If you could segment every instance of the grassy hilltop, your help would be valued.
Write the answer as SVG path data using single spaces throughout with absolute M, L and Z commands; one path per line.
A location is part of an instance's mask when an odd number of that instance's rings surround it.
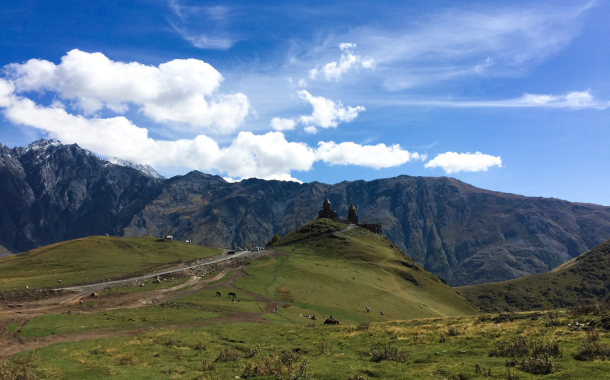
M 328 219 L 320 219 L 307 224 L 288 234 L 275 244 L 275 249 L 286 254 L 273 262 L 248 269 L 250 277 L 236 282 L 236 286 L 269 296 L 291 301 L 293 306 L 300 309 L 306 314 L 310 312 L 354 321 L 369 320 L 407 319 L 472 314 L 478 311 L 436 276 L 429 273 L 411 259 L 403 255 L 398 248 L 384 237 L 359 227 L 343 232 L 346 226 Z M 365 313 L 365 306 L 371 307 L 371 313 Z
M 32 289 L 37 288 L 74 284 L 104 279 L 155 268 L 171 262 L 180 261 L 189 261 L 218 254 L 221 250 L 175 241 L 170 243 L 154 237 L 119 237 L 93 236 L 85 238 L 62 242 L 18 254 L 0 258 L 0 290 L 22 289 L 26 286 Z M 58 280 L 63 281 L 59 285 Z
M 577 257 L 547 273 L 530 275 L 508 281 L 456 288 L 456 290 L 485 312 L 497 312 L 531 310 L 545 310 L 549 309 L 571 307 L 583 302 L 595 302 L 608 301 L 610 292 L 610 239 Z

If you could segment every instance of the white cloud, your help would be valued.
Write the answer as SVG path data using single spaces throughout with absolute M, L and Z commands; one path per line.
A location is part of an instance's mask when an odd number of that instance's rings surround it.
M 518 98 L 505 100 L 489 101 L 470 101 L 448 100 L 414 101 L 403 101 L 398 103 L 405 105 L 469 108 L 492 108 L 496 107 L 501 108 L 519 108 L 526 107 L 562 108 L 581 109 L 589 108 L 598 109 L 606 109 L 610 107 L 610 101 L 600 101 L 595 99 L 589 90 L 580 92 L 573 92 L 563 95 L 525 94 Z
M 298 85 L 301 87 L 307 87 L 307 82 L 305 78 L 303 78 L 298 81 Z
M 465 153 L 447 152 L 436 156 L 436 157 L 425 164 L 425 168 L 435 168 L 440 167 L 448 174 L 455 172 L 465 171 L 472 172 L 487 171 L 489 167 L 495 166 L 502 167 L 501 157 L 497 156 L 497 157 L 480 153 L 482 152 L 470 153 Z
M 404 150 L 397 144 L 390 146 L 383 144 L 363 146 L 352 142 L 346 142 L 338 144 L 331 142 L 319 142 L 316 154 L 317 158 L 328 164 L 348 165 L 349 164 L 356 165 L 378 169 L 391 167 L 401 165 L 412 160 L 425 160 L 425 156 Z
M 23 64 L 10 64 L 5 67 L 7 75 L 15 85 L 17 92 L 36 91 L 56 91 L 62 99 L 76 101 L 78 106 L 88 115 L 106 108 L 118 113 L 126 112 L 128 104 L 137 104 L 143 114 L 157 122 L 174 122 L 183 123 L 195 129 L 203 129 L 213 133 L 229 133 L 242 124 L 250 109 L 249 101 L 243 93 L 219 94 L 217 91 L 224 77 L 208 63 L 196 59 L 176 60 L 161 64 L 157 67 L 144 65 L 136 62 L 126 63 L 113 61 L 100 53 L 87 53 L 76 49 L 63 56 L 59 65 L 43 60 L 33 59 Z
M 31 100 L 14 93 L 14 84 L 0 78 L 0 105 L 4 110 L 4 117 L 11 123 L 29 126 L 47 132 L 50 136 L 68 144 L 75 143 L 100 155 L 119 158 L 140 164 L 150 165 L 154 167 L 173 166 L 223 173 L 228 179 L 257 177 L 267 179 L 296 180 L 289 174 L 293 171 L 309 171 L 314 162 L 321 160 L 331 164 L 350 164 L 378 168 L 400 165 L 413 159 L 422 158 L 418 154 L 404 151 L 397 145 L 387 147 L 382 144 L 374 146 L 364 146 L 352 143 L 320 142 L 317 150 L 304 143 L 287 141 L 281 132 L 270 132 L 263 135 L 256 135 L 251 132 L 240 132 L 227 147 L 220 147 L 217 142 L 205 135 L 198 135 L 193 140 L 181 139 L 173 141 L 157 140 L 149 137 L 148 130 L 137 126 L 123 116 L 107 118 L 89 117 L 71 114 L 63 108 L 61 103 L 50 107 L 39 106 Z
M 304 129 L 305 132 L 309 134 L 317 134 L 318 130 L 316 127 L 312 126 L 306 126 Z
M 296 123 L 294 120 L 290 119 L 285 119 L 276 117 L 271 120 L 270 126 L 275 130 L 280 131 L 287 130 L 291 130 L 295 128 Z
M 370 69 L 374 67 L 374 61 L 372 58 L 368 58 L 363 61 L 361 56 L 354 54 L 351 49 L 355 48 L 357 44 L 347 43 L 340 43 L 338 48 L 343 52 L 339 61 L 339 62 L 334 61 L 326 64 L 319 70 L 317 66 L 309 71 L 309 78 L 315 80 L 319 74 L 324 74 L 326 80 L 329 81 L 335 80 L 336 81 L 340 79 L 342 75 L 354 68 L 356 68 L 360 65 L 365 68 Z
M 356 118 L 360 112 L 365 111 L 364 106 L 350 107 L 344 107 L 340 101 L 338 104 L 330 100 L 323 97 L 315 97 L 305 90 L 300 90 L 298 94 L 300 98 L 310 103 L 313 107 L 313 112 L 311 116 L 300 116 L 299 119 L 301 123 L 308 125 L 312 125 L 324 128 L 337 127 L 338 123 L 343 122 L 350 122 Z

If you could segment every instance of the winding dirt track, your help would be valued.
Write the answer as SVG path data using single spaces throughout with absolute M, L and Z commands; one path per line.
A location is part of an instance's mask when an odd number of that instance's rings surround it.
M 151 327 L 120 331 L 94 330 L 79 334 L 57 335 L 53 334 L 46 337 L 34 338 L 24 338 L 19 335 L 20 329 L 35 317 L 45 314 L 58 314 L 75 312 L 74 306 L 85 300 L 90 300 L 91 291 L 74 292 L 48 299 L 24 303 L 21 307 L 0 307 L 0 360 L 5 360 L 18 353 L 35 349 L 62 342 L 73 342 L 82 340 L 132 336 L 148 331 L 196 327 L 214 324 L 243 322 L 258 323 L 266 323 L 259 313 L 235 313 L 195 323 L 189 323 Z M 145 307 L 165 304 L 171 300 L 199 292 L 211 282 L 221 279 L 232 269 L 235 274 L 232 278 L 206 288 L 211 289 L 227 286 L 233 287 L 233 282 L 247 275 L 239 268 L 225 268 L 216 277 L 206 280 L 196 277 L 192 277 L 184 283 L 170 288 L 132 293 L 116 293 L 95 298 L 98 303 L 94 306 L 78 312 L 85 314 L 101 313 L 106 310 Z M 257 302 L 266 302 L 265 313 L 275 312 L 276 308 L 284 303 L 281 301 L 239 289 L 239 291 L 251 297 Z M 8 332 L 7 326 L 14 322 L 19 322 L 18 326 L 12 333 Z

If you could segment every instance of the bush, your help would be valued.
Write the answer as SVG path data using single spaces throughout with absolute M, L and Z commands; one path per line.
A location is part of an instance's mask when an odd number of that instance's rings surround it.
M 591 330 L 587 331 L 587 335 L 584 341 L 579 344 L 578 351 L 576 355 L 575 354 L 575 359 L 582 361 L 592 361 L 596 359 L 605 360 L 610 359 L 610 346 L 599 342 L 599 333 L 596 328 Z
M 533 349 L 532 356 L 535 357 L 540 357 L 544 356 L 551 357 L 562 357 L 563 353 L 559 346 L 557 341 L 552 342 L 548 342 L 539 340 L 532 342 L 532 351 Z
M 306 359 L 301 360 L 299 354 L 291 350 L 283 350 L 278 353 L 273 354 L 268 358 L 266 358 L 256 363 L 247 363 L 241 378 L 261 376 L 275 376 L 282 379 L 297 379 L 307 377 L 307 369 L 308 365 Z
M 266 245 L 266 246 L 270 246 L 274 244 L 280 240 L 280 238 L 279 234 L 275 234 L 272 238 Z
M 362 321 L 357 325 L 356 330 L 361 331 L 368 331 L 370 327 L 370 322 L 368 321 Z
M 195 351 L 196 350 L 206 351 L 207 349 L 207 342 L 198 341 L 195 347 Z
M 555 370 L 554 366 L 547 355 L 542 355 L 544 356 L 532 357 L 523 360 L 521 363 L 521 370 L 533 374 L 550 374 L 556 371 Z
M 460 333 L 457 328 L 453 327 L 450 327 L 448 330 L 448 335 L 451 336 L 456 336 L 460 335 Z
M 571 309 L 570 310 L 572 316 L 577 316 L 589 314 L 597 314 L 599 311 L 598 305 L 594 303 L 588 302 L 584 302 L 584 301 L 579 303 Z
M 5 380 L 37 380 L 38 378 L 30 369 L 34 354 L 33 353 L 26 356 L 25 358 L 18 361 L 14 364 L 10 364 L 7 362 L 0 362 L 0 379 Z
M 214 371 L 215 367 L 214 368 L 214 363 L 210 363 L 208 364 L 207 360 L 203 360 L 202 364 L 202 368 L 201 371 L 206 372 L 210 371 Z
M 259 354 L 263 355 L 262 354 L 262 348 L 260 344 L 256 344 L 255 346 L 251 348 L 246 350 L 245 358 L 251 358 Z
M 238 351 L 229 347 L 223 349 L 221 349 L 220 353 L 216 360 L 214 361 L 221 362 L 235 362 L 239 360 L 240 359 L 240 355 Z
M 511 339 L 509 342 L 504 341 L 500 341 L 495 344 L 494 348 L 489 353 L 489 357 L 512 357 L 525 356 L 529 354 L 529 347 L 528 340 L 524 337 L 519 337 Z
M 552 311 L 546 314 L 545 325 L 546 327 L 550 327 L 559 326 L 563 324 L 559 320 L 559 316 L 557 312 Z
M 391 345 L 384 346 L 384 351 L 375 351 L 371 346 L 371 362 L 380 362 L 384 360 L 389 360 L 396 361 L 404 363 L 408 358 L 409 354 L 405 351 L 399 350 Z

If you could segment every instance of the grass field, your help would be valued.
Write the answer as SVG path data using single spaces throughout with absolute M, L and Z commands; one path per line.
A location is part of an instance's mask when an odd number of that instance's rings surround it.
M 173 308 L 151 307 L 138 309 L 117 309 L 104 312 L 81 314 L 50 314 L 37 317 L 21 328 L 21 337 L 41 337 L 53 334 L 69 334 L 80 333 L 92 330 L 126 330 L 159 325 L 196 322 L 221 316 L 221 313 L 190 308 L 189 309 Z
M 152 237 L 139 237 L 131 238 L 95 236 L 55 244 L 15 255 L 0 258 L 0 290 L 22 289 L 27 285 L 30 289 L 88 282 L 151 269 L 172 262 L 184 262 L 219 254 L 221 250 L 176 241 L 168 242 Z
M 566 325 L 573 320 L 565 310 L 559 314 L 559 326 L 548 326 L 543 314 L 517 315 L 513 322 L 500 322 L 495 314 L 483 321 L 477 316 L 454 317 L 353 325 L 308 327 L 299 325 L 261 324 L 243 324 L 219 325 L 200 328 L 146 333 L 133 337 L 63 343 L 40 349 L 33 355 L 32 370 L 48 379 L 170 379 L 220 379 L 247 378 L 248 371 L 275 375 L 260 378 L 294 378 L 303 369 L 313 379 L 507 379 L 509 370 L 520 379 L 537 379 L 541 376 L 522 371 L 523 360 L 532 357 L 534 351 L 526 346 L 516 357 L 489 356 L 499 342 L 510 342 L 512 338 L 523 337 L 530 343 L 537 341 L 557 344 L 560 355 L 550 357 L 550 364 L 540 368 L 553 371 L 544 379 L 607 379 L 609 362 L 577 360 L 580 345 L 588 339 L 586 331 L 570 331 Z M 610 334 L 602 333 L 598 339 L 602 346 L 610 342 Z M 26 355 L 21 353 L 14 362 Z M 596 318 L 592 315 L 580 318 Z

